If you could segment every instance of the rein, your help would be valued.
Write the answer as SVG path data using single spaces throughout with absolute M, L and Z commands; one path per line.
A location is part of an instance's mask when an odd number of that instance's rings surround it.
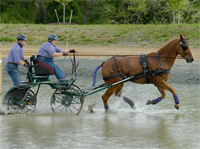
M 73 53 L 73 60 L 69 55 L 70 60 L 72 64 L 72 74 L 77 73 L 76 71 L 79 64 L 79 60 L 76 64 L 76 55 L 77 54 Z

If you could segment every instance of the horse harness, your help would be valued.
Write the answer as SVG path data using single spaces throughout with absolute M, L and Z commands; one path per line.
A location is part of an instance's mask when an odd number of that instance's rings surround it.
M 114 60 L 112 67 L 111 73 L 110 76 L 102 78 L 105 80 L 118 76 L 120 76 L 120 80 L 122 80 L 122 75 L 125 79 L 126 78 L 128 77 L 124 75 L 120 72 L 119 64 L 116 56 L 114 56 L 111 58 L 109 59 L 112 59 L 113 58 Z M 114 66 L 115 68 L 115 63 L 117 63 L 118 73 L 119 74 L 114 74 L 113 76 Z M 103 64 L 106 62 L 103 62 L 102 65 L 103 67 Z
M 187 55 L 191 53 L 191 51 L 187 53 L 185 52 L 188 48 L 189 47 L 185 44 L 183 45 L 182 43 L 187 43 L 189 45 L 187 41 L 187 39 L 185 42 L 180 39 L 180 44 L 178 48 L 177 55 L 181 45 L 184 55 L 183 58 L 185 59 Z
M 170 69 L 162 69 L 162 66 L 160 60 L 159 54 L 157 52 L 157 63 L 156 70 L 153 70 L 151 74 L 147 74 L 149 70 L 148 71 L 147 62 L 146 56 L 145 54 L 141 54 L 140 57 L 140 63 L 143 67 L 143 69 L 144 71 L 139 73 L 132 76 L 130 77 L 133 79 L 129 79 L 132 81 L 137 79 L 146 78 L 146 83 L 150 84 L 149 76 L 159 75 L 167 73 L 170 73 Z M 112 66 L 112 70 L 110 76 L 102 78 L 104 79 L 102 80 L 106 80 L 117 76 L 120 76 L 120 80 L 122 80 L 122 76 L 123 78 L 127 78 L 127 76 L 123 75 L 120 71 L 119 64 L 116 56 L 112 57 L 111 59 L 113 58 L 114 60 L 112 61 L 114 61 Z M 119 74 L 113 74 L 114 69 L 115 65 L 115 63 L 117 63 L 118 73 Z M 158 69 L 158 65 L 160 65 L 160 70 Z M 103 64 L 106 62 L 103 62 L 102 65 L 103 67 Z M 143 76 L 140 75 L 145 75 Z M 127 81 L 129 81 L 128 79 Z

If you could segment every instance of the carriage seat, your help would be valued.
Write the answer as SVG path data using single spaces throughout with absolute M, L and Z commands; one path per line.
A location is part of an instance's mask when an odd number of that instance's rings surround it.
M 54 68 L 51 66 L 38 59 L 34 59 L 33 62 L 34 65 L 33 66 L 35 71 L 35 75 L 40 76 L 50 75 L 54 75 Z

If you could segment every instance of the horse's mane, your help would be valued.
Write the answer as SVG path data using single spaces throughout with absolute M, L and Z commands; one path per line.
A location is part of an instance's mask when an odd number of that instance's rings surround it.
M 166 46 L 169 46 L 171 42 L 174 42 L 172 41 L 177 40 L 181 38 L 174 38 L 170 40 L 157 51 L 161 51 L 166 48 L 168 47 Z

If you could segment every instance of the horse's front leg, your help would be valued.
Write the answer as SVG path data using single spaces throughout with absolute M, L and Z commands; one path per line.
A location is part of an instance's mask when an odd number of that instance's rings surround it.
M 162 97 L 164 94 L 164 98 L 166 94 L 164 90 L 165 89 L 169 91 L 173 94 L 175 105 L 175 107 L 178 111 L 179 109 L 179 102 L 180 104 L 178 96 L 173 88 L 165 82 L 164 81 L 162 82 L 158 85 L 155 85 L 159 88 L 158 89 L 161 93 L 162 94 L 161 97 L 158 98 L 154 100 L 152 100 L 152 102 L 155 101 L 155 104 L 162 100 L 163 99 Z M 147 103 L 148 105 L 148 102 Z
M 162 88 L 157 86 L 157 87 L 161 94 L 161 97 L 159 97 L 156 99 L 152 100 L 148 100 L 146 104 L 146 105 L 153 104 L 153 105 L 158 103 L 159 102 L 163 99 L 165 98 L 166 94 L 165 90 Z

